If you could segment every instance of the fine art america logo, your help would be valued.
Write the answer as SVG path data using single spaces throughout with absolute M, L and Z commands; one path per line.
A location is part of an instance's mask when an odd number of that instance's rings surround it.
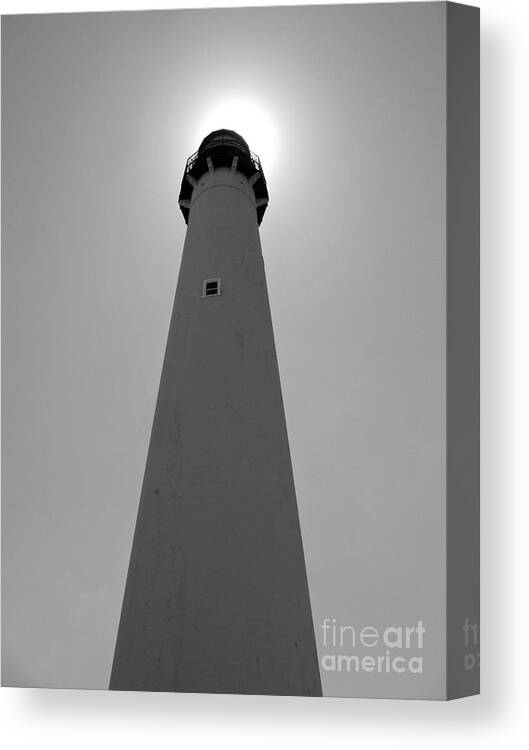
M 464 643 L 465 648 L 464 659 L 464 670 L 468 671 L 476 669 L 480 670 L 480 658 L 479 627 L 478 623 L 469 621 L 469 618 L 465 618 L 463 625 Z
M 321 659 L 321 666 L 325 672 L 363 672 L 383 674 L 423 674 L 423 657 L 422 653 L 426 631 L 421 619 L 414 626 L 390 625 L 382 629 L 369 625 L 358 628 L 348 624 L 339 624 L 335 618 L 325 618 L 321 626 L 323 646 L 330 653 L 324 653 Z

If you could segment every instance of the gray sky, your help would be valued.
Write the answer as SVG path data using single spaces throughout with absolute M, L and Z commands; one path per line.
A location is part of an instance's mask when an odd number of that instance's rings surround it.
M 3 18 L 3 476 L 4 680 L 6 684 L 75 687 L 107 687 L 160 372 L 185 231 L 177 200 L 185 160 L 200 144 L 199 125 L 211 104 L 225 97 L 250 95 L 270 112 L 278 128 L 278 159 L 268 178 L 270 201 L 261 232 L 318 642 L 323 616 L 359 625 L 405 624 L 421 617 L 432 624 L 442 608 L 442 551 L 444 278 L 444 4 L 385 5 L 25 16 Z M 371 674 L 357 678 L 324 675 L 324 691 L 333 694 L 374 690 Z M 440 647 L 440 634 L 432 632 L 431 653 Z

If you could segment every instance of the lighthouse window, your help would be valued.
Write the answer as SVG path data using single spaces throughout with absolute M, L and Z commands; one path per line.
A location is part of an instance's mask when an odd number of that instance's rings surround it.
M 221 278 L 212 278 L 203 280 L 202 293 L 202 297 L 217 296 L 221 295 Z

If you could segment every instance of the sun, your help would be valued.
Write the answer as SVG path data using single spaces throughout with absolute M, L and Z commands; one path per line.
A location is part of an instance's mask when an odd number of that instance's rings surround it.
M 252 151 L 258 155 L 262 163 L 265 175 L 270 174 L 273 170 L 278 158 L 278 143 L 277 126 L 274 118 L 265 105 L 250 97 L 234 96 L 220 99 L 211 106 L 204 114 L 197 129 L 197 143 L 213 130 L 224 129 L 234 130 L 244 138 Z

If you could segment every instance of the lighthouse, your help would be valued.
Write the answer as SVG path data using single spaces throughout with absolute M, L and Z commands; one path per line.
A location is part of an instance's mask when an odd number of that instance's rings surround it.
M 322 694 L 309 591 L 259 231 L 268 202 L 268 189 L 261 163 L 241 136 L 228 129 L 210 133 L 186 163 L 179 199 L 187 229 L 159 389 L 125 589 L 109 689 L 318 696 Z

